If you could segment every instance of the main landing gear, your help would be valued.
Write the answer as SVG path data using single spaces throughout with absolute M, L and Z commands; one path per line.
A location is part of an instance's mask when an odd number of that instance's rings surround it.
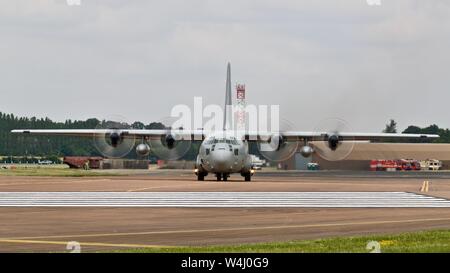
M 208 173 L 199 171 L 200 170 L 196 168 L 194 171 L 194 172 L 197 176 L 197 180 L 200 181 L 204 181 L 206 175 L 207 177 Z
M 206 175 L 202 173 L 198 173 L 197 176 L 197 180 L 200 181 L 204 181 L 205 176 Z
M 249 171 L 248 173 L 244 173 L 240 174 L 245 178 L 243 179 L 247 182 L 250 182 L 251 181 L 251 177 L 252 175 Z
M 250 182 L 251 180 L 251 178 L 255 172 L 253 169 L 248 172 L 245 172 L 241 173 L 241 176 L 243 176 L 246 182 Z

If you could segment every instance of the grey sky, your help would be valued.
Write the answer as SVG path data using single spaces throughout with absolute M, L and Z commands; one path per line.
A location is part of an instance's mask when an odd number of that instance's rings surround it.
M 246 83 L 248 104 L 280 104 L 282 117 L 293 123 L 298 130 L 313 130 L 320 121 L 328 117 L 338 117 L 347 121 L 354 130 L 380 131 L 389 118 L 395 118 L 402 129 L 410 124 L 424 126 L 433 123 L 450 128 L 450 119 L 448 114 L 450 53 L 450 2 L 446 0 L 381 0 L 382 6 L 368 6 L 365 0 L 344 0 L 204 1 L 82 0 L 82 6 L 68 6 L 65 0 L 0 0 L 0 111 L 26 116 L 47 116 L 55 120 L 101 118 L 119 114 L 131 121 L 138 120 L 149 122 L 167 116 L 174 104 L 193 104 L 193 96 L 202 96 L 206 103 L 223 104 L 227 61 L 232 61 L 232 82 Z

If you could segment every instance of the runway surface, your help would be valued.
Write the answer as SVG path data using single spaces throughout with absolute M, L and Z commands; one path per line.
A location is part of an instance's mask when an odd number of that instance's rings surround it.
M 127 172 L 125 176 L 75 177 L 50 177 L 0 176 L 0 231 L 0 252 L 66 252 L 67 243 L 71 241 L 80 242 L 83 252 L 116 250 L 145 247 L 196 246 L 284 241 L 333 237 L 393 233 L 437 229 L 450 229 L 450 178 L 448 173 L 407 173 L 383 174 L 355 172 L 292 172 L 256 173 L 251 183 L 243 182 L 239 175 L 232 176 L 228 182 L 217 182 L 213 176 L 202 182 L 197 182 L 191 171 L 169 171 Z M 425 179 L 429 182 L 429 193 L 419 192 Z M 51 206 L 43 206 L 38 201 Z
M 209 208 L 450 208 L 450 200 L 406 192 L 0 192 L 0 207 L 150 207 Z

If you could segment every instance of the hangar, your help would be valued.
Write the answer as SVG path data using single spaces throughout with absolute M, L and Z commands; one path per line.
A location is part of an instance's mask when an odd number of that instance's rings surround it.
M 290 170 L 306 170 L 306 164 L 310 162 L 317 162 L 322 170 L 369 170 L 370 161 L 374 159 L 401 159 L 405 158 L 418 160 L 435 159 L 442 161 L 442 169 L 446 170 L 450 170 L 450 144 L 420 143 L 374 143 L 356 142 L 351 152 L 346 159 L 338 161 L 329 161 L 322 158 L 314 152 L 309 158 L 305 158 L 299 153 L 300 148 L 291 158 L 283 163 L 283 168 Z

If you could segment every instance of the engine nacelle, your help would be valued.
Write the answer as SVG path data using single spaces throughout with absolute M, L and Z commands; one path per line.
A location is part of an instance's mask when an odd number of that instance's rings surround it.
M 329 135 L 327 142 L 328 140 L 328 145 L 331 150 L 334 151 L 335 151 L 340 143 L 340 137 L 337 135 L 331 135 L 330 137 Z
M 150 146 L 148 144 L 142 143 L 138 145 L 137 144 L 136 150 L 136 154 L 143 157 L 148 156 L 150 153 Z
M 120 144 L 121 144 L 123 140 L 121 134 L 117 132 L 112 132 L 114 133 L 109 134 L 109 138 L 111 146 L 113 146 L 115 148 Z
M 310 157 L 314 151 L 312 147 L 307 145 L 306 145 L 302 147 L 300 151 L 301 155 L 306 158 Z
M 167 148 L 172 149 L 175 147 L 176 143 L 177 139 L 178 141 L 178 136 L 176 134 L 170 133 L 172 134 L 167 134 L 164 138 L 164 144 Z
M 268 143 L 273 150 L 274 151 L 279 151 L 281 147 L 284 143 L 285 141 L 282 135 L 278 134 L 272 134 L 274 135 L 270 136 Z

